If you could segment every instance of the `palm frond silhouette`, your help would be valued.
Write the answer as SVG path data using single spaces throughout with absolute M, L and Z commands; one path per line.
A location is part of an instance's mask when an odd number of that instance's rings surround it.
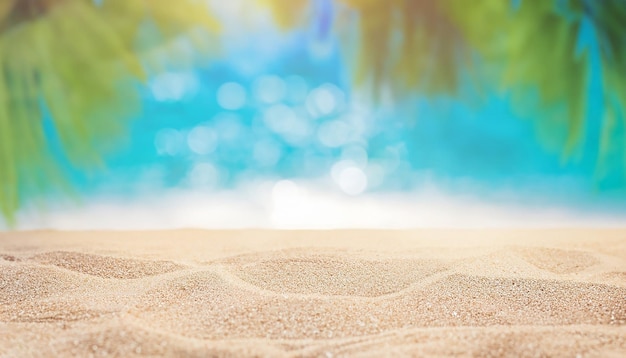
M 112 136 L 118 136 L 124 133 L 123 121 L 138 109 L 139 100 L 131 81 L 142 81 L 147 71 L 159 69 L 155 52 L 168 54 L 167 47 L 168 41 L 181 34 L 188 34 L 196 47 L 208 47 L 193 30 L 199 27 L 214 33 L 219 27 L 202 3 L 189 0 L 177 1 L 175 7 L 169 0 L 107 0 L 100 7 L 90 0 L 3 0 L 0 5 L 0 211 L 11 222 L 27 191 L 40 191 L 54 183 L 61 186 L 63 176 L 50 152 L 43 123 L 45 117 L 49 118 L 67 157 L 73 165 L 83 166 L 96 164 Z M 137 39 L 141 27 L 148 18 L 158 30 L 158 41 L 138 44 Z M 174 63 L 183 63 L 188 60 L 177 55 L 176 51 L 169 51 L 169 59 Z
M 489 0 L 476 2 L 460 0 L 335 0 L 336 4 L 357 15 L 358 50 L 352 61 L 354 72 L 353 81 L 357 86 L 374 88 L 375 96 L 384 88 L 392 89 L 394 99 L 417 93 L 428 95 L 448 94 L 455 95 L 465 75 L 476 80 L 494 82 L 497 88 L 512 93 L 514 98 L 527 98 L 529 94 L 536 94 L 540 101 L 534 110 L 540 137 L 560 148 L 566 158 L 584 142 L 591 61 L 590 49 L 580 46 L 582 28 L 586 22 L 593 31 L 592 37 L 598 44 L 602 67 L 602 80 L 606 95 L 604 133 L 608 132 L 625 113 L 626 94 L 626 2 L 619 0 L 594 1 L 590 0 L 564 0 L 530 1 Z M 279 19 L 287 18 L 292 10 L 279 5 L 283 2 L 276 0 L 272 3 Z M 605 134 L 601 140 L 601 152 L 612 145 Z M 520 108 L 529 104 L 521 101 L 515 101 Z M 489 74 L 481 78 L 476 73 Z M 292 14 L 291 18 L 304 18 Z

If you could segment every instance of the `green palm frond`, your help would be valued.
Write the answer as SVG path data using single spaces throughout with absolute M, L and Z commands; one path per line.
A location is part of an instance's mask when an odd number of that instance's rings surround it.
M 603 132 L 600 143 L 599 160 L 604 167 L 603 159 L 612 148 L 614 140 L 611 134 L 613 128 L 616 128 L 618 119 L 621 118 L 624 127 L 626 127 L 626 10 L 626 3 L 619 1 L 606 1 L 601 3 L 593 2 L 585 2 L 585 8 L 586 12 L 594 24 L 598 39 L 603 67 L 603 76 L 606 108 Z M 626 160 L 626 151 L 623 156 Z M 622 138 L 622 144 L 626 139 Z M 624 166 L 626 170 L 626 161 Z
M 293 28 L 301 24 L 311 1 L 309 0 L 257 0 L 258 4 L 265 8 L 269 8 L 271 11 L 277 25 L 282 28 L 287 29 Z
M 590 21 L 600 46 L 603 80 L 607 97 L 607 118 L 626 118 L 626 3 L 622 0 L 542 0 L 538 1 L 522 0 L 515 6 L 508 0 L 486 0 L 473 2 L 464 0 L 336 0 L 358 15 L 359 50 L 351 67 L 356 68 L 354 79 L 358 86 L 370 85 L 378 90 L 384 87 L 390 87 L 397 97 L 418 91 L 427 94 L 451 94 L 456 90 L 463 70 L 471 78 L 476 73 L 490 76 L 479 81 L 495 81 L 502 90 L 511 92 L 517 107 L 530 107 L 528 100 L 535 94 L 538 102 L 532 104 L 539 134 L 550 147 L 561 148 L 567 159 L 584 143 L 591 62 L 589 49 L 578 49 L 583 21 Z M 287 18 L 293 9 L 281 7 L 282 1 L 271 1 L 282 18 Z M 607 119 L 607 125 L 614 126 L 615 119 Z M 303 11 L 304 7 L 299 6 L 296 11 Z
M 605 111 L 600 139 L 599 160 L 603 158 L 614 144 L 612 139 L 618 117 L 626 120 L 626 11 L 626 2 L 619 0 L 607 0 L 603 1 L 585 0 L 521 1 L 516 8 L 511 7 L 509 1 L 487 0 L 472 4 L 453 16 L 463 29 L 471 46 L 477 50 L 488 65 L 498 67 L 502 76 L 500 83 L 505 90 L 511 90 L 516 98 L 528 98 L 528 93 L 537 92 L 540 103 L 535 110 L 539 131 L 545 140 L 562 149 L 566 158 L 572 155 L 576 148 L 580 148 L 586 137 L 586 106 L 588 99 L 591 65 L 591 55 L 588 48 L 578 48 L 583 24 L 588 21 L 598 42 L 605 97 Z M 567 135 L 560 139 L 560 133 Z M 527 102 L 519 106 L 528 106 Z
M 460 71 L 470 58 L 463 35 L 455 22 L 451 19 L 451 12 L 457 7 L 467 6 L 467 2 L 451 0 L 336 0 L 348 11 L 358 15 L 358 49 L 354 58 L 354 81 L 357 86 L 370 86 L 377 94 L 382 87 L 389 87 L 397 96 L 410 90 L 419 89 L 430 94 L 450 93 L 457 89 Z M 280 0 L 258 0 L 271 9 L 278 24 L 284 28 L 292 28 L 298 25 L 309 7 L 311 0 L 284 1 Z
M 371 83 L 374 87 L 389 86 L 396 95 L 415 89 L 431 94 L 451 93 L 457 89 L 460 72 L 469 59 L 463 35 L 457 25 L 451 21 L 450 12 L 455 4 L 450 1 L 418 0 L 395 0 L 387 1 L 345 0 L 346 4 L 359 14 L 360 46 L 356 76 L 356 84 Z
M 7 1 L 0 2 L 0 23 L 4 23 L 9 14 L 12 10 L 14 5 L 14 0 L 5 0 Z
M 67 157 L 73 165 L 84 167 L 98 165 L 101 156 L 113 139 L 123 135 L 126 120 L 139 110 L 139 99 L 132 81 L 142 81 L 145 77 L 146 57 L 157 51 L 164 52 L 175 63 L 188 61 L 166 46 L 138 47 L 136 41 L 141 25 L 150 17 L 159 31 L 163 43 L 199 26 L 213 32 L 217 30 L 217 23 L 201 3 L 189 0 L 177 2 L 176 7 L 166 0 L 107 0 L 101 9 L 90 0 L 12 0 L 2 2 L 0 9 L 0 211 L 12 224 L 15 211 L 23 203 L 27 190 L 42 192 L 51 187 L 59 187 L 62 182 L 62 175 L 53 156 L 43 126 L 44 113 L 49 113 L 55 131 Z M 194 46 L 203 41 L 195 36 Z
M 539 128 L 546 133 L 568 133 L 560 147 L 564 148 L 566 155 L 571 154 L 583 137 L 590 63 L 587 51 L 576 53 L 581 24 L 580 20 L 574 20 L 559 14 L 553 1 L 522 1 L 518 9 L 503 12 L 500 16 L 506 20 L 498 31 L 483 39 L 487 47 L 479 45 L 485 49 L 483 53 L 488 62 L 501 63 L 504 69 L 502 83 L 505 89 L 511 90 L 516 97 L 525 98 L 529 91 L 535 91 L 539 94 L 540 108 L 548 108 L 562 107 L 561 112 L 553 112 L 549 115 L 537 115 Z
M 106 0 L 100 10 L 101 15 L 109 26 L 126 41 L 125 45 L 141 55 L 142 64 L 150 71 L 163 71 L 163 67 L 161 59 L 165 56 L 169 65 L 193 66 L 193 57 L 200 55 L 207 55 L 214 54 L 216 41 L 206 41 L 209 36 L 218 32 L 221 27 L 206 5 L 206 1 L 196 0 L 186 0 L 177 2 L 174 6 L 170 0 Z M 176 40 L 181 34 L 185 34 L 185 40 L 189 41 L 189 48 L 193 48 L 193 56 L 189 56 L 190 51 L 177 48 Z M 141 35 L 142 26 L 146 26 L 146 20 L 157 30 L 158 34 L 150 38 Z

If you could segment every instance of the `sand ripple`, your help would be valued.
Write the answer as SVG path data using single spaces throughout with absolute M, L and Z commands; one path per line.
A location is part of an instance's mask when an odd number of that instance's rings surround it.
M 580 272 L 593 266 L 599 263 L 599 260 L 587 253 L 578 251 L 547 248 L 526 248 L 517 250 L 525 260 L 539 268 L 559 274 L 564 274 Z
M 232 269 L 235 274 L 245 281 L 260 288 L 281 293 L 335 295 L 374 297 L 397 292 L 404 289 L 426 277 L 446 269 L 447 265 L 443 262 L 432 260 L 410 260 L 401 258 L 380 260 L 368 260 L 355 258 L 350 255 L 337 256 L 312 253 L 306 254 L 298 253 L 276 253 L 277 258 L 267 259 L 260 257 L 245 257 L 237 260 Z
M 65 246 L 36 241 L 42 248 L 27 242 L 21 251 L 17 242 L 11 243 L 14 250 L 3 248 L 0 239 L 0 357 L 91 356 L 139 357 L 144 356 L 192 357 L 215 356 L 434 356 L 457 355 L 492 356 L 624 356 L 626 352 L 626 257 L 608 255 L 606 245 L 626 245 L 615 239 L 604 243 L 595 236 L 589 238 L 586 251 L 561 248 L 505 246 L 493 248 L 477 245 L 470 250 L 457 247 L 423 247 L 409 242 L 407 253 L 384 251 L 390 244 L 381 242 L 379 251 L 360 248 L 357 241 L 339 250 L 312 246 L 295 249 L 288 239 L 269 241 L 265 248 L 235 252 L 231 241 L 209 241 L 202 235 L 201 245 L 191 244 L 171 256 L 169 249 L 179 244 L 176 240 L 162 241 L 161 260 L 150 260 L 135 242 L 124 258 L 89 253 L 62 249 L 80 247 L 79 243 Z M 199 260 L 199 248 L 223 253 Z M 256 236 L 246 243 L 255 245 Z M 620 246 L 614 252 L 625 252 Z
M 66 275 L 59 271 L 42 267 L 37 267 L 6 265 L 1 265 L 0 270 L 0 304 L 5 305 L 17 302 L 22 302 L 28 300 L 45 298 L 55 294 L 61 294 L 66 291 L 80 286 L 81 282 L 77 282 L 73 277 Z
M 127 259 L 96 255 L 73 252 L 56 251 L 58 252 L 50 252 L 34 256 L 32 260 L 45 264 L 53 265 L 77 272 L 104 278 L 129 279 L 133 279 L 162 274 L 178 270 L 181 266 L 168 261 L 154 261 Z
M 85 301 L 90 296 L 87 291 L 94 288 L 93 282 L 88 279 L 73 276 L 52 268 L 26 265 L 0 266 L 0 321 L 41 322 L 63 322 L 88 319 L 115 311 L 113 310 L 87 305 Z
M 556 325 L 589 324 L 626 325 L 626 289 L 608 285 L 551 280 L 495 278 L 455 274 L 447 277 L 430 286 L 418 294 L 409 295 L 400 299 L 398 305 L 404 306 L 408 311 L 413 312 L 408 321 L 418 325 L 427 325 L 442 326 L 446 325 L 463 326 L 512 325 Z
M 197 273 L 171 282 L 153 291 L 143 300 L 147 303 L 138 307 L 137 316 L 149 322 L 156 322 L 161 329 L 203 339 L 242 338 L 301 339 L 308 338 L 323 339 L 375 334 L 394 329 L 418 327 L 521 325 L 561 325 L 584 324 L 617 326 L 626 324 L 626 289 L 604 285 L 529 279 L 505 279 L 459 275 L 448 276 L 424 288 L 406 292 L 400 296 L 387 299 L 371 299 L 315 296 L 310 298 L 262 294 L 235 287 L 216 273 Z

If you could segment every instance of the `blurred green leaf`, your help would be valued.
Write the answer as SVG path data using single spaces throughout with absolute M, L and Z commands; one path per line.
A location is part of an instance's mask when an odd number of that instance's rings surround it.
M 183 63 L 189 60 L 168 47 L 168 43 L 179 35 L 188 33 L 196 49 L 208 39 L 195 36 L 193 30 L 200 27 L 212 33 L 218 30 L 218 23 L 209 13 L 206 3 L 192 0 L 178 1 L 174 7 L 170 0 L 107 0 L 101 8 L 89 0 L 28 0 L 22 2 L 4 1 L 0 7 L 0 211 L 11 225 L 15 222 L 15 213 L 30 192 L 43 193 L 52 188 L 64 187 L 62 174 L 50 149 L 43 126 L 44 113 L 49 113 L 67 158 L 75 165 L 82 167 L 102 166 L 101 157 L 113 139 L 124 135 L 127 120 L 140 109 L 139 97 L 132 82 L 145 79 L 146 58 L 158 51 L 160 56 L 167 55 L 172 63 Z M 136 46 L 140 25 L 150 18 L 159 30 L 161 41 L 150 47 Z

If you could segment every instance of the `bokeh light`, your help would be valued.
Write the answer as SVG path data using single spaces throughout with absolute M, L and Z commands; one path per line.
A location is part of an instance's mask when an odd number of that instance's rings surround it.
M 122 135 L 106 137 L 103 144 L 88 144 L 94 148 L 107 147 L 99 158 L 90 158 L 98 169 L 82 170 L 67 153 L 81 147 L 54 118 L 50 108 L 42 112 L 44 146 L 22 151 L 50 153 L 54 162 L 73 189 L 88 199 L 127 200 L 197 189 L 215 195 L 250 193 L 252 207 L 264 207 L 269 219 L 250 220 L 261 225 L 303 223 L 322 210 L 331 211 L 325 200 L 385 200 L 425 191 L 437 192 L 452 201 L 473 197 L 498 205 L 545 206 L 615 215 L 626 213 L 625 153 L 621 148 L 626 130 L 619 110 L 611 117 L 607 110 L 617 97 L 607 102 L 602 61 L 593 31 L 581 29 L 576 60 L 591 50 L 584 102 L 586 106 L 580 142 L 568 152 L 564 150 L 570 134 L 569 120 L 555 120 L 565 113 L 574 118 L 570 96 L 544 107 L 541 90 L 517 75 L 532 65 L 510 69 L 510 75 L 532 88 L 526 92 L 513 91 L 493 78 L 498 66 L 470 70 L 447 60 L 448 39 L 432 33 L 409 54 L 401 42 L 408 39 L 395 24 L 371 22 L 377 17 L 341 1 L 313 1 L 302 14 L 281 18 L 268 3 L 210 0 L 205 9 L 221 25 L 218 33 L 189 28 L 159 41 L 159 29 L 145 23 L 133 46 L 148 49 L 140 56 L 138 75 L 117 82 L 122 95 L 131 87 L 139 103 L 113 118 L 107 116 L 106 105 L 87 112 L 100 124 L 123 120 Z M 383 26 L 394 39 L 361 38 L 364 25 Z M 465 29 L 469 46 L 475 29 Z M 478 50 L 471 57 L 485 62 Z M 20 207 L 33 207 L 25 198 Z M 507 57 L 503 68 L 516 61 Z M 428 31 L 415 24 L 414 32 Z M 21 187 L 37 187 L 34 181 Z M 549 89 L 563 88 L 559 82 Z
M 227 110 L 238 110 L 245 106 L 247 98 L 247 94 L 245 88 L 239 84 L 235 82 L 224 83 L 218 90 L 217 97 L 218 104 L 224 109 Z

